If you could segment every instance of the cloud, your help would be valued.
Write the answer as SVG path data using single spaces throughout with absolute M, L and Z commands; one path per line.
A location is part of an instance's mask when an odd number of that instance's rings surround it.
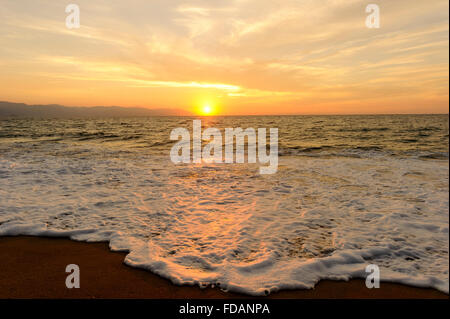
M 440 99 L 439 106 L 448 100 L 448 5 L 446 0 L 416 0 L 413 7 L 408 0 L 391 1 L 380 0 L 381 29 L 367 29 L 364 24 L 366 0 L 284 0 L 280 2 L 265 0 L 191 0 L 187 1 L 165 0 L 132 0 L 125 2 L 117 0 L 77 1 L 81 9 L 81 28 L 68 30 L 65 26 L 64 4 L 52 1 L 36 0 L 13 1 L 4 0 L 0 12 L 0 55 L 2 70 L 0 82 L 9 86 L 11 92 L 18 92 L 13 98 L 18 101 L 24 96 L 37 91 L 36 87 L 44 78 L 56 80 L 62 88 L 66 84 L 67 100 L 76 98 L 87 89 L 83 82 L 90 82 L 89 90 L 97 86 L 103 90 L 114 90 L 114 96 L 126 99 L 131 90 L 141 104 L 147 104 L 146 96 L 149 88 L 162 88 L 174 90 L 174 96 L 152 93 L 158 104 L 171 104 L 178 95 L 180 104 L 184 99 L 203 94 L 214 96 L 236 109 L 238 103 L 261 103 L 267 105 L 275 103 L 290 112 L 305 107 L 312 107 L 325 99 L 345 102 L 352 105 L 367 100 L 378 101 L 385 94 L 403 99 L 396 102 L 404 106 L 413 95 L 425 101 L 427 96 Z M 8 78 L 26 77 L 31 86 L 20 86 L 13 81 L 8 82 Z M 50 93 L 46 102 L 68 104 L 63 101 L 53 101 Z M 127 86 L 128 90 L 120 90 L 120 85 Z M 33 95 L 37 99 L 44 99 L 39 95 Z

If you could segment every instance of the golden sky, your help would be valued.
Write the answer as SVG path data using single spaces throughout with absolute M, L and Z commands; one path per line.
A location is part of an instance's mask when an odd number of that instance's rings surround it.
M 43 0 L 0 0 L 0 100 L 33 104 L 58 104 L 78 106 L 111 105 L 157 108 L 179 108 L 189 110 L 208 105 L 220 114 L 329 114 L 370 113 L 448 113 L 449 20 L 447 0 L 199 0 L 178 1 L 172 0 L 77 0 L 65 1 Z M 65 8 L 70 2 L 79 5 L 81 12 L 81 28 L 67 29 Z M 370 3 L 379 4 L 381 24 L 379 29 L 367 29 L 365 7 Z

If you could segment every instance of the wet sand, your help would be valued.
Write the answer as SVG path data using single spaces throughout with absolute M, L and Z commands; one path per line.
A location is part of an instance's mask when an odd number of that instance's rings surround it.
M 192 299 L 215 298 L 249 298 L 249 296 L 224 292 L 217 288 L 209 288 L 201 289 L 196 286 L 178 286 L 165 279 L 144 270 L 132 268 L 123 264 L 126 253 L 110 252 L 107 243 L 88 243 L 72 241 L 68 239 L 20 236 L 22 237 L 0 237 L 0 298 L 144 298 L 159 298 Z M 355 279 L 347 282 L 341 281 L 320 281 L 313 290 L 293 290 L 281 291 L 262 298 L 313 299 L 320 298 L 324 299 L 337 298 L 350 299 L 361 298 L 427 298 L 449 299 L 448 295 L 433 289 L 427 289 L 411 287 L 399 284 L 381 282 L 381 287 L 377 289 L 367 289 L 363 280 Z M 80 268 L 81 287 L 77 289 L 68 289 L 65 285 L 66 276 L 65 269 L 68 264 L 77 264 Z

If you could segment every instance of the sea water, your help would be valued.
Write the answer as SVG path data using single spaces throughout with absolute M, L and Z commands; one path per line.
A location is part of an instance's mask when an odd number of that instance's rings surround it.
M 205 127 L 279 128 L 279 162 L 277 174 L 259 175 L 259 164 L 209 164 L 205 163 L 175 164 L 170 161 L 170 150 L 175 141 L 170 141 L 170 131 L 177 127 L 191 128 L 193 117 L 166 117 L 77 120 L 0 120 L 0 235 L 66 236 L 79 241 L 108 241 L 112 250 L 129 252 L 125 259 L 126 264 L 149 270 L 178 284 L 215 285 L 225 290 L 260 295 L 283 289 L 311 288 L 321 279 L 345 280 L 366 277 L 366 265 L 375 264 L 380 268 L 381 283 L 388 281 L 449 291 L 449 246 L 448 115 L 381 115 L 377 116 L 275 116 L 217 117 L 201 118 Z

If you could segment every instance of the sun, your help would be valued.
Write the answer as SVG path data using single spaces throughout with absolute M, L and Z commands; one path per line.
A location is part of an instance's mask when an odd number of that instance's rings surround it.
M 209 105 L 205 105 L 203 108 L 203 113 L 205 114 L 209 114 L 207 115 L 211 114 L 212 110 L 211 106 Z
M 214 113 L 214 109 L 212 105 L 208 103 L 206 103 L 201 107 L 199 111 L 200 115 L 206 116 L 213 115 Z
M 221 110 L 219 102 L 211 98 L 207 99 L 208 98 L 201 98 L 196 101 L 194 101 L 192 110 L 194 114 L 205 117 L 212 116 L 216 116 L 221 113 L 220 112 Z

